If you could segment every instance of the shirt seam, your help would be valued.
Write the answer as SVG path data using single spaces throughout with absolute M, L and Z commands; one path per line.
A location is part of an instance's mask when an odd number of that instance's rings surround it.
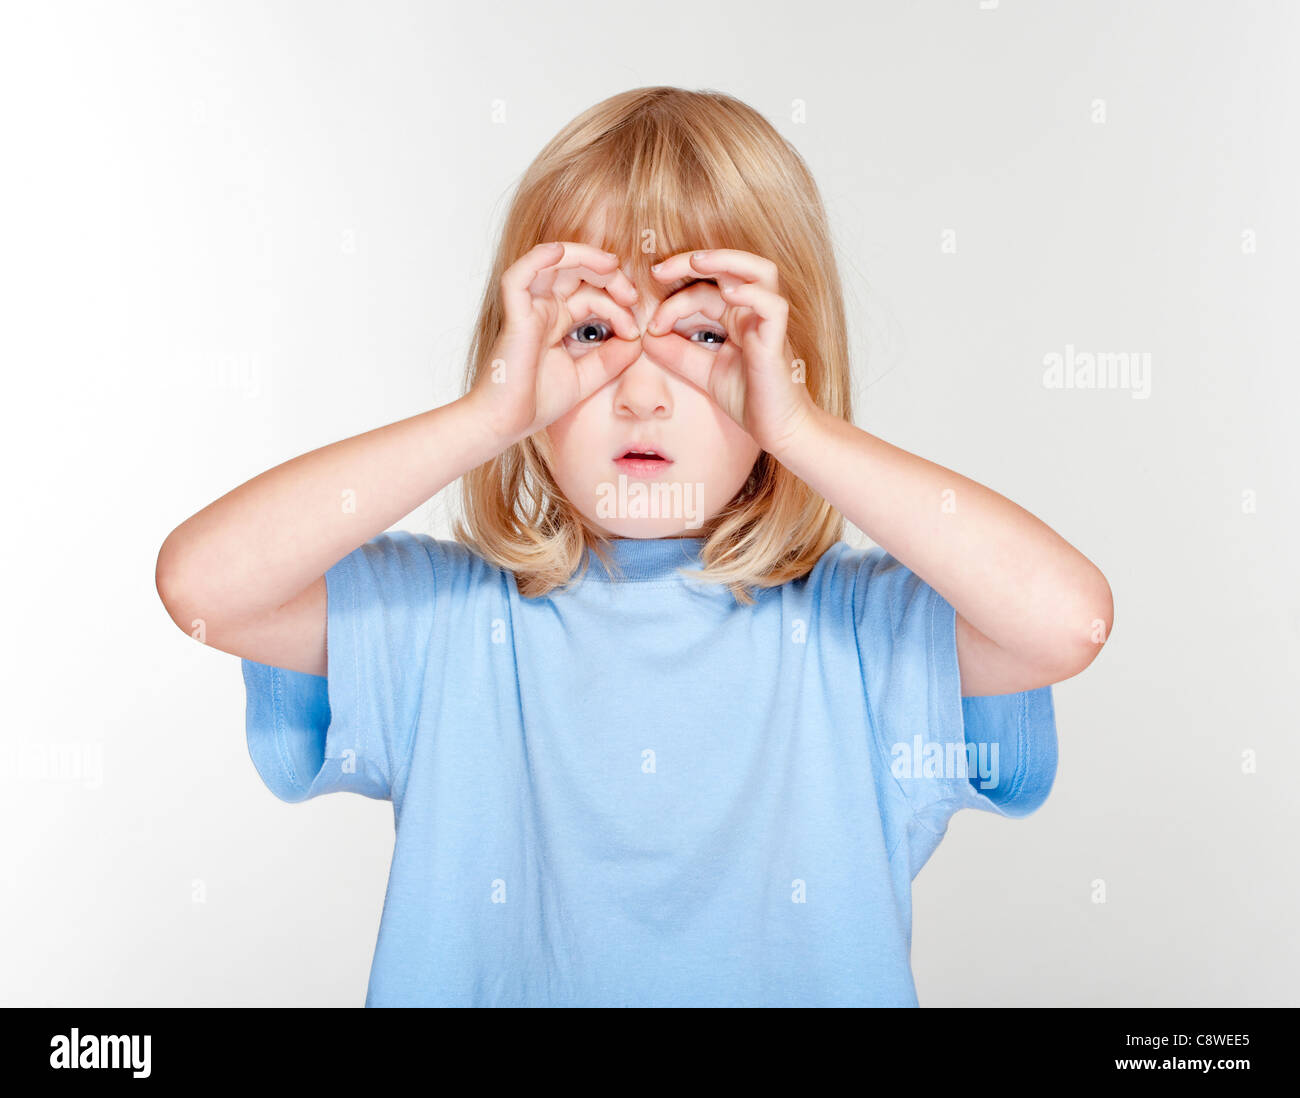
M 859 673 L 869 724 L 867 731 L 874 748 L 874 753 L 890 777 L 898 796 L 902 798 L 908 812 L 908 823 L 915 819 L 920 823 L 917 808 L 888 764 L 877 734 L 878 723 L 870 691 L 867 686 L 867 675 L 859 633 L 859 618 L 857 606 L 859 580 L 864 570 L 861 565 L 854 577 L 854 581 L 851 587 L 850 608 L 855 646 L 858 655 Z M 887 858 L 891 860 L 906 832 L 905 828 Z M 865 564 L 874 567 L 869 550 Z
M 424 648 L 424 657 L 420 672 L 419 686 L 411 724 L 408 730 L 408 741 L 389 791 L 397 803 L 399 787 L 404 800 L 405 785 L 413 757 L 414 745 L 421 722 L 424 706 L 424 698 L 435 626 L 437 620 L 439 596 L 439 560 L 430 546 L 431 541 L 436 549 L 436 540 L 417 537 L 417 541 L 424 552 L 429 563 L 433 586 L 430 598 L 429 627 Z
M 358 564 L 356 554 L 364 547 L 359 547 L 335 565 L 339 582 L 334 585 L 348 591 L 346 608 L 339 606 L 344 611 L 337 616 L 346 629 L 345 646 L 351 650 L 352 661 L 342 663 L 339 669 L 342 675 L 350 675 L 351 683 L 338 683 L 341 692 L 353 699 L 352 710 L 359 708 L 362 678 L 360 665 L 361 633 Z M 328 729 L 332 731 L 337 721 L 345 726 L 352 725 L 355 747 L 366 767 L 373 766 L 371 729 L 369 721 L 358 721 L 355 712 L 335 714 L 335 705 L 331 699 Z M 342 755 L 331 751 L 331 747 L 338 748 L 338 731 L 331 735 L 328 730 L 323 759 L 342 759 Z M 326 645 L 327 699 L 329 690 L 330 637 L 327 627 Z M 330 617 L 330 595 L 327 584 L 327 624 Z M 347 779 L 343 778 L 340 788 L 348 789 Z
M 298 792 L 300 785 L 296 771 L 286 746 L 286 730 L 287 722 L 284 711 L 284 703 L 282 669 L 272 667 L 270 676 L 271 684 L 273 723 L 274 732 L 273 737 L 277 754 L 284 773 L 292 789 Z
M 927 631 L 927 685 L 933 684 L 938 685 L 937 663 L 935 655 L 935 635 L 939 625 L 937 621 L 941 607 L 940 596 L 930 599 L 930 625 Z M 961 798 L 959 781 L 969 785 L 969 776 L 962 778 L 943 779 L 946 792 L 932 802 L 934 807 L 946 809 L 952 806 L 954 813 L 960 803 Z M 957 674 L 955 711 L 958 716 L 962 735 L 963 749 L 966 743 L 965 716 L 962 702 L 959 659 L 956 652 L 956 611 L 953 607 L 953 661 L 957 666 Z

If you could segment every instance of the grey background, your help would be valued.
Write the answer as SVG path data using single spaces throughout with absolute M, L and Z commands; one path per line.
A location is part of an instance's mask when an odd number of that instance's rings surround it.
M 574 114 L 617 90 L 658 83 L 726 91 L 758 108 L 799 147 L 823 188 L 843 266 L 863 428 L 992 486 L 1047 521 L 1104 569 L 1116 596 L 1114 638 L 1086 674 L 1056 687 L 1061 769 L 1047 804 L 1023 821 L 964 811 L 915 883 L 914 971 L 922 1005 L 1295 1005 L 1298 964 L 1295 777 L 1300 760 L 1293 696 L 1300 614 L 1294 570 L 1297 208 L 1297 8 L 1289 3 L 979 3 L 539 5 L 389 3 L 19 4 L 0 15 L 5 417 L 6 683 L 3 752 L 0 1002 L 7 1004 L 361 1004 L 392 853 L 391 805 L 346 795 L 286 806 L 262 786 L 247 755 L 239 661 L 186 638 L 168 619 L 152 585 L 156 550 L 173 526 L 227 490 L 282 460 L 454 398 L 505 195 L 543 143 Z M 1151 355 L 1150 393 L 1044 387 L 1044 357 L 1066 348 Z M 398 524 L 445 537 L 443 497 Z

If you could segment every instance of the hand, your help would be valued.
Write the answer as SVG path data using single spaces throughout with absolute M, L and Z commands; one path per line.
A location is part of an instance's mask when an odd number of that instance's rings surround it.
M 468 396 L 480 408 L 495 436 L 506 446 L 547 426 L 622 372 L 641 354 L 639 325 L 627 307 L 637 302 L 638 292 L 620 269 L 617 255 L 574 241 L 538 244 L 507 269 L 500 280 L 505 319 L 488 364 Z M 591 342 L 589 351 L 574 331 L 586 322 L 607 324 L 618 337 Z
M 657 279 L 665 283 L 691 275 L 716 280 L 716 285 L 701 281 L 676 292 L 660 304 L 641 339 L 649 356 L 703 390 L 764 449 L 778 456 L 816 410 L 785 333 L 789 306 L 778 289 L 778 272 L 772 261 L 739 250 L 717 249 L 673 255 L 651 270 Z M 672 331 L 676 324 L 698 312 L 722 324 L 727 340 L 721 344 L 692 341 Z

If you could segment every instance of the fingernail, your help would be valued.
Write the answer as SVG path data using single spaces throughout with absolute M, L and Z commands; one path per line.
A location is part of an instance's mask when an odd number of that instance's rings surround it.
M 651 266 L 650 270 L 656 272 L 664 266 L 662 261 Z
M 703 258 L 706 254 L 703 250 L 698 252 L 692 253 L 691 258 L 690 256 L 692 262 Z

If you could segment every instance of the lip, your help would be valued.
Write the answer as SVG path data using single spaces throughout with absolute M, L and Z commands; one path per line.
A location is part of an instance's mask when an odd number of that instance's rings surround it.
M 620 454 L 613 458 L 614 465 L 628 475 L 641 479 L 654 479 L 664 474 L 673 464 L 673 460 L 658 447 L 649 444 L 633 443 L 623 449 Z M 631 453 L 657 454 L 659 459 L 626 456 Z

